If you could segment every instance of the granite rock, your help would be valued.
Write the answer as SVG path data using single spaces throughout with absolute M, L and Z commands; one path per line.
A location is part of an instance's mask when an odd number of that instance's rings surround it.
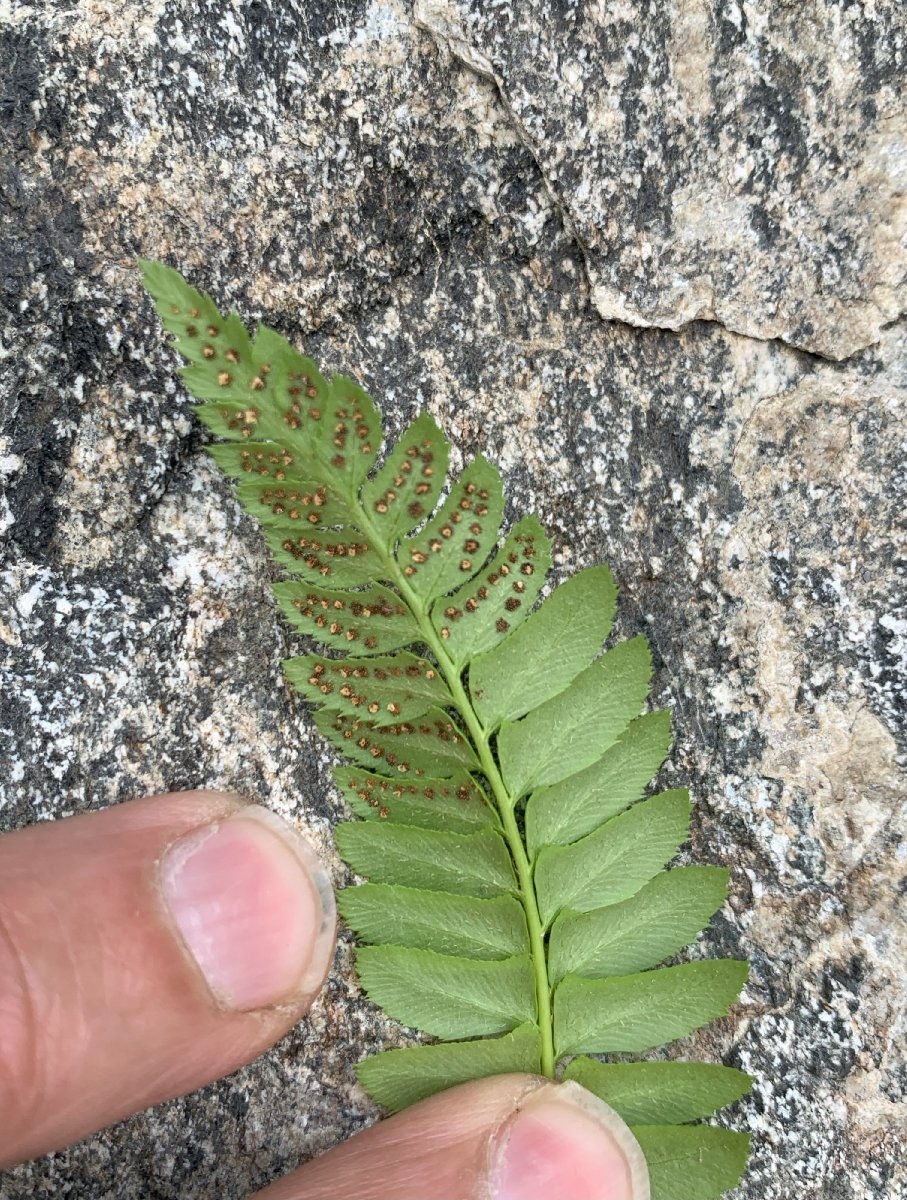
M 264 546 L 213 466 L 134 266 L 136 254 L 172 262 L 250 322 L 261 318 L 372 389 L 393 432 L 427 406 L 453 438 L 457 462 L 480 450 L 503 468 L 512 516 L 532 508 L 555 535 L 558 574 L 607 558 L 623 588 L 618 633 L 646 632 L 656 656 L 656 702 L 675 706 L 676 745 L 663 782 L 690 784 L 698 804 L 690 858 L 733 867 L 730 902 L 691 952 L 750 956 L 752 977 L 732 1017 L 671 1051 L 722 1058 L 754 1073 L 756 1091 L 722 1119 L 754 1133 L 753 1163 L 738 1200 L 874 1200 L 907 1197 L 905 790 L 904 442 L 907 362 L 897 225 L 907 161 L 894 69 L 902 52 L 896 6 L 825 5 L 807 20 L 794 6 L 730 6 L 720 22 L 707 6 L 487 5 L 202 0 L 77 0 L 0 9 L 1 404 L 0 725 L 10 736 L 0 786 L 0 824 L 10 829 L 166 788 L 209 786 L 240 790 L 297 822 L 344 881 L 329 831 L 342 809 L 328 781 L 328 755 L 277 669 L 295 644 L 275 613 Z M 352 1071 L 359 1056 L 408 1037 L 358 996 L 344 937 L 327 987 L 308 1019 L 259 1061 L 198 1094 L 157 1107 L 67 1150 L 0 1176 L 0 1197 L 237 1199 L 376 1118 Z M 620 40 L 605 77 L 591 48 Z M 555 61 L 572 87 L 555 87 Z
M 603 318 L 676 330 L 696 319 L 713 320 L 754 338 L 774 338 L 838 361 L 877 341 L 882 327 L 907 309 L 907 187 L 902 83 L 907 64 L 907 20 L 900 0 L 866 6 L 845 2 L 812 4 L 702 0 L 549 3 L 539 0 L 417 0 L 416 20 L 470 68 L 492 80 L 583 252 L 592 302 Z

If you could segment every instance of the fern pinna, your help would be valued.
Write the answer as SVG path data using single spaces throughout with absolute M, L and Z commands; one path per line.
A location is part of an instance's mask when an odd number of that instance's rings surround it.
M 746 978 L 745 962 L 708 960 L 657 966 L 691 942 L 724 900 L 728 872 L 704 865 L 663 869 L 687 837 L 691 805 L 684 790 L 642 797 L 670 747 L 669 713 L 642 713 L 652 671 L 647 643 L 639 636 L 602 652 L 616 605 L 616 587 L 607 566 L 582 569 L 537 604 L 550 564 L 550 541 L 535 516 L 523 517 L 502 537 L 503 493 L 499 472 L 480 456 L 448 485 L 449 447 L 431 415 L 420 414 L 381 461 L 382 429 L 376 406 L 352 378 L 327 378 L 275 331 L 260 326 L 252 339 L 235 315 L 226 316 L 171 269 L 145 262 L 145 283 L 188 365 L 182 377 L 200 402 L 195 411 L 222 442 L 210 447 L 289 578 L 273 588 L 285 619 L 324 649 L 284 663 L 289 682 L 315 707 L 316 726 L 350 762 L 335 774 L 355 819 L 337 829 L 339 849 L 354 871 L 371 881 L 343 891 L 339 909 L 359 938 L 358 973 L 367 995 L 397 1020 L 439 1039 L 438 1043 L 383 1052 L 359 1064 L 361 1083 L 381 1105 L 396 1111 L 456 1082 L 521 1070 L 575 1079 L 609 1103 L 630 1124 L 648 1160 L 653 1198 L 705 1200 L 736 1184 L 746 1162 L 746 1136 L 696 1122 L 745 1093 L 749 1078 L 735 1069 L 699 1063 L 628 1060 L 726 1013 Z

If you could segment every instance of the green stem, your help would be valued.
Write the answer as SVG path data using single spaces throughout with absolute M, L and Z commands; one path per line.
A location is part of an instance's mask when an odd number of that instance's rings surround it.
M 504 835 L 519 881 L 520 898 L 526 917 L 536 994 L 541 1044 L 541 1072 L 554 1079 L 556 1062 L 554 1049 L 550 983 L 548 977 L 543 924 L 539 912 L 532 876 L 532 868 L 514 815 L 514 802 L 504 782 L 490 746 L 490 739 L 474 710 L 458 670 L 433 626 L 427 611 L 391 553 L 384 550 L 382 537 L 374 528 L 368 516 L 357 504 L 359 526 L 382 558 L 388 574 L 417 620 L 423 639 L 433 653 L 444 676 L 458 710 L 465 723 L 483 771 L 490 785 Z

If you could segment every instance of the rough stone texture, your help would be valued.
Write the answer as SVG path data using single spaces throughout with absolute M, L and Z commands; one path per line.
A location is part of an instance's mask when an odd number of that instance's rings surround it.
M 901 0 L 876 3 L 738 3 L 733 0 L 596 0 L 551 5 L 535 0 L 417 0 L 416 19 L 473 68 L 492 79 L 584 252 L 593 303 L 603 318 L 676 330 L 696 319 L 712 319 L 752 337 L 774 338 L 836 360 L 876 342 L 882 327 L 907 309 L 907 137 L 903 117 L 902 85 L 907 62 L 907 21 Z
M 327 756 L 278 674 L 291 642 L 268 594 L 271 571 L 256 533 L 211 463 L 134 268 L 135 254 L 168 259 L 247 317 L 276 325 L 328 365 L 358 374 L 380 400 L 393 430 L 426 404 L 466 457 L 480 449 L 504 468 L 513 515 L 533 507 L 556 535 L 560 570 L 608 558 L 623 586 L 620 634 L 645 630 L 657 657 L 656 701 L 674 704 L 677 743 L 664 781 L 689 781 L 699 802 L 691 855 L 734 867 L 732 900 L 693 953 L 749 954 L 753 976 L 733 1017 L 675 1050 L 734 1061 L 758 1076 L 757 1090 L 725 1119 L 755 1133 L 753 1164 L 738 1200 L 874 1200 L 907 1197 L 905 818 L 904 545 L 907 324 L 899 322 L 897 216 L 907 164 L 907 122 L 895 96 L 903 52 L 896 5 L 730 6 L 719 24 L 706 6 L 501 5 L 456 9 L 396 2 L 79 0 L 66 5 L 0 7 L 3 427 L 0 725 L 10 737 L 0 789 L 0 822 L 11 828 L 165 788 L 215 785 L 244 791 L 299 822 L 343 878 L 329 838 L 340 804 L 327 783 Z M 309 1019 L 260 1061 L 200 1094 L 157 1107 L 73 1148 L 0 1177 L 0 1197 L 236 1199 L 375 1118 L 351 1071 L 358 1056 L 404 1036 L 356 995 L 345 940 L 326 991 Z M 552 85 L 557 60 L 570 90 Z

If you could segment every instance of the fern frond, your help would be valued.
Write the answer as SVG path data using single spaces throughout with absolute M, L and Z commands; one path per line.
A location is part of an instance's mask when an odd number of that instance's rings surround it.
M 318 650 L 285 661 L 286 678 L 315 709 L 315 724 L 349 762 L 335 777 L 356 819 L 337 829 L 338 848 L 353 870 L 371 881 L 343 893 L 340 910 L 361 941 L 357 970 L 366 993 L 395 1019 L 445 1040 L 440 1044 L 390 1051 L 360 1063 L 361 1082 L 392 1111 L 458 1082 L 506 1071 L 563 1072 L 600 1095 L 630 1122 L 649 1161 L 654 1200 L 678 1200 L 676 1161 L 684 1162 L 683 1196 L 705 1200 L 736 1184 L 746 1160 L 745 1137 L 693 1123 L 743 1094 L 750 1081 L 740 1072 L 704 1064 L 597 1062 L 586 1054 L 633 1054 L 670 1042 L 727 1013 L 746 979 L 745 963 L 704 961 L 658 966 L 689 943 L 723 902 L 728 873 L 708 866 L 664 869 L 689 834 L 690 802 L 682 790 L 642 798 L 669 749 L 669 713 L 643 713 L 652 669 L 647 643 L 638 637 L 603 650 L 615 610 L 617 590 L 607 566 L 583 569 L 537 603 L 550 566 L 550 541 L 535 516 L 525 516 L 502 536 L 503 492 L 499 471 L 479 456 L 448 484 L 449 446 L 432 417 L 422 413 L 381 460 L 382 424 L 371 398 L 351 378 L 323 378 L 316 365 L 270 329 L 253 335 L 168 268 L 143 262 L 146 285 L 188 365 L 182 372 L 202 420 L 222 441 L 210 448 L 289 578 L 273 587 L 281 612 Z

